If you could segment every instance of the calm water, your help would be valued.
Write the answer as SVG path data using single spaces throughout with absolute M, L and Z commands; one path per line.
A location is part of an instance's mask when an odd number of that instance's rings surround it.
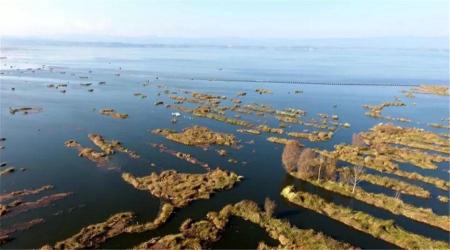
M 155 84 L 164 84 L 174 91 L 191 90 L 232 97 L 242 90 L 249 94 L 242 98 L 243 103 L 264 103 L 279 109 L 289 107 L 305 109 L 309 118 L 316 117 L 318 113 L 338 114 L 341 122 L 350 122 L 351 128 L 338 130 L 331 141 L 317 143 L 303 142 L 309 146 L 331 149 L 334 144 L 351 141 L 352 133 L 363 131 L 382 121 L 365 116 L 361 105 L 391 101 L 398 95 L 407 107 L 385 109 L 384 114 L 396 117 L 409 117 L 413 122 L 400 125 L 421 127 L 438 132 L 446 130 L 430 128 L 427 123 L 440 121 L 449 117 L 449 98 L 443 97 L 417 95 L 415 99 L 405 98 L 401 92 L 409 87 L 295 85 L 237 81 L 233 82 L 213 80 L 237 79 L 248 80 L 371 83 L 403 83 L 410 84 L 435 83 L 444 84 L 449 82 L 448 50 L 412 49 L 407 50 L 383 49 L 252 47 L 153 46 L 140 47 L 92 46 L 41 46 L 8 44 L 2 47 L 2 70 L 0 91 L 1 125 L 0 136 L 6 138 L 5 149 L 1 150 L 1 161 L 18 168 L 23 167 L 28 171 L 15 173 L 1 178 L 1 193 L 51 184 L 56 188 L 46 193 L 73 192 L 73 195 L 48 207 L 33 210 L 1 221 L 2 228 L 37 217 L 45 218 L 46 223 L 16 234 L 16 238 L 2 248 L 34 248 L 69 237 L 87 225 L 101 222 L 116 212 L 135 211 L 140 221 L 152 220 L 158 212 L 161 202 L 147 192 L 136 190 L 120 178 L 122 171 L 141 176 L 166 169 L 174 169 L 184 172 L 203 172 L 202 168 L 174 158 L 151 147 L 150 143 L 163 143 L 172 149 L 191 153 L 204 162 L 233 171 L 245 177 L 244 181 L 231 190 L 216 193 L 210 200 L 195 201 L 185 208 L 177 210 L 169 222 L 153 232 L 120 236 L 107 242 L 104 248 L 128 248 L 156 236 L 177 232 L 180 225 L 186 218 L 201 219 L 209 211 L 218 210 L 226 204 L 249 198 L 261 204 L 267 196 L 277 203 L 276 216 L 286 219 L 298 227 L 315 229 L 333 237 L 363 248 L 388 248 L 393 246 L 325 217 L 290 204 L 282 199 L 279 193 L 284 186 L 292 184 L 340 204 L 362 210 L 381 218 L 393 219 L 405 229 L 436 239 L 449 240 L 446 232 L 328 192 L 289 177 L 280 166 L 282 147 L 266 141 L 267 134 L 256 136 L 236 133 L 237 127 L 206 119 L 182 116 L 175 125 L 170 122 L 172 110 L 152 104 L 159 100 L 172 103 Z M 213 146 L 207 151 L 170 142 L 148 131 L 157 128 L 168 128 L 179 130 L 195 124 L 204 125 L 217 131 L 234 133 L 244 146 L 239 150 L 227 148 L 232 157 L 248 164 L 232 164 L 217 155 Z M 64 140 L 75 139 L 85 146 L 93 146 L 86 136 L 90 133 L 99 133 L 108 139 L 117 139 L 142 156 L 140 160 L 132 160 L 122 154 L 113 155 L 111 163 L 115 170 L 106 170 L 83 158 L 79 158 L 75 150 L 64 147 Z M 276 244 L 262 230 L 245 221 L 233 219 L 223 237 L 213 248 L 254 248 L 261 239 L 271 246 Z M 404 200 L 414 205 L 432 208 L 437 214 L 449 214 L 447 205 L 434 199 L 423 199 L 402 195 Z M 404 164 L 400 167 L 448 180 L 448 164 L 441 164 L 438 170 L 424 170 Z M 128 119 L 116 120 L 98 114 L 98 109 L 109 107 L 130 115 Z M 42 113 L 25 115 L 9 113 L 9 107 L 34 106 L 44 108 Z M 248 115 L 246 119 L 278 126 L 276 119 Z M 390 190 L 362 183 L 365 190 L 393 195 Z M 45 86 L 52 83 L 68 83 L 67 92 L 63 93 Z M 424 183 L 416 183 L 431 191 L 432 196 L 449 194 Z M 253 91 L 257 88 L 273 89 L 273 95 L 259 95 Z M 288 131 L 302 131 L 303 126 L 292 126 Z M 144 99 L 134 96 L 137 91 L 149 97 Z M 79 85 L 88 82 L 94 83 L 90 88 Z M 27 70 L 45 65 L 45 70 Z M 291 94 L 299 89 L 303 90 L 304 94 Z M 98 81 L 106 81 L 106 85 L 98 85 Z M 254 139 L 254 144 L 243 143 Z

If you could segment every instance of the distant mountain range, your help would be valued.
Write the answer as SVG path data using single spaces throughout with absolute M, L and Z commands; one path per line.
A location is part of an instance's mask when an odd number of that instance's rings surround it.
M 405 37 L 381 38 L 340 38 L 318 39 L 258 39 L 236 38 L 205 38 L 201 39 L 183 38 L 170 38 L 148 37 L 131 38 L 105 37 L 101 38 L 75 37 L 44 38 L 24 37 L 13 37 L 3 36 L 1 39 L 1 47 L 34 45 L 49 46 L 88 46 L 111 47 L 168 47 L 183 48 L 202 47 L 225 48 L 260 49 L 272 48 L 277 49 L 312 49 L 321 48 L 384 49 L 402 49 L 449 50 L 449 42 L 448 38 L 427 38 Z

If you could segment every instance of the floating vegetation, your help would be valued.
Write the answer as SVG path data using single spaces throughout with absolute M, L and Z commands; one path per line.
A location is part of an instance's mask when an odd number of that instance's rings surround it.
M 234 184 L 240 181 L 243 178 L 232 172 L 225 171 L 220 169 L 215 169 L 215 170 L 202 174 L 179 173 L 173 170 L 164 171 L 159 174 L 153 172 L 151 175 L 143 177 L 135 177 L 129 173 L 122 174 L 123 179 L 138 189 L 148 191 L 155 196 L 163 199 L 177 207 L 183 207 L 187 205 L 192 201 L 199 199 L 209 199 L 211 194 L 217 191 L 233 188 Z
M 180 233 L 163 236 L 154 238 L 135 247 L 135 249 L 204 249 L 209 247 L 213 243 L 219 240 L 222 232 L 226 229 L 230 216 L 236 216 L 256 224 L 267 231 L 270 237 L 280 242 L 280 248 L 287 249 L 347 249 L 352 247 L 349 244 L 337 241 L 329 237 L 311 230 L 299 229 L 290 225 L 287 221 L 274 218 L 270 212 L 260 210 L 257 204 L 251 201 L 245 200 L 233 205 L 228 205 L 224 207 L 218 212 L 209 212 L 205 219 L 195 222 L 190 219 L 186 220 L 180 227 Z
M 142 93 L 134 93 L 133 95 L 137 97 L 140 97 L 142 99 L 148 98 L 146 97 L 148 96 Z
M 450 88 L 449 86 L 441 85 L 422 85 L 418 87 L 414 87 L 409 91 L 413 93 L 424 94 L 428 94 L 444 96 L 450 96 Z
M 273 128 L 268 126 L 264 124 L 263 125 L 259 125 L 255 128 L 258 130 L 263 132 L 270 133 L 283 134 L 284 132 L 285 131 L 281 128 Z
M 165 223 L 174 211 L 174 207 L 170 204 L 164 203 L 157 216 L 153 221 L 141 224 L 132 224 L 135 217 L 133 213 L 129 212 L 118 213 L 113 215 L 104 222 L 88 226 L 81 229 L 80 232 L 65 240 L 57 242 L 54 246 L 46 245 L 40 249 L 76 249 L 97 248 L 109 239 L 117 236 L 123 233 L 140 233 L 156 229 Z
M 332 181 L 318 181 L 300 177 L 297 175 L 293 175 L 295 176 L 309 182 L 314 185 L 336 193 L 356 199 L 379 208 L 387 210 L 394 214 L 401 215 L 416 221 L 440 228 L 447 231 L 450 231 L 450 216 L 441 216 L 434 213 L 431 209 L 427 208 L 417 207 L 407 203 L 404 203 L 402 200 L 379 193 L 369 193 L 358 187 L 355 187 L 354 192 L 352 186 L 343 183 L 339 183 Z
M 264 94 L 272 94 L 272 91 L 268 89 L 256 89 L 255 92 L 261 95 Z
M 85 148 L 81 146 L 78 142 L 72 139 L 70 140 L 69 140 L 64 143 L 66 147 L 70 148 L 74 148 L 78 150 L 78 155 L 79 157 L 83 157 L 95 163 L 99 166 L 103 167 L 107 165 L 108 159 L 107 155 L 103 152 L 98 152 L 91 148 Z
M 110 155 L 115 153 L 116 151 L 128 154 L 131 158 L 136 159 L 140 158 L 140 156 L 135 152 L 130 150 L 122 145 L 122 143 L 116 140 L 108 141 L 104 139 L 101 135 L 97 134 L 89 134 L 88 137 L 94 144 L 102 150 L 105 154 Z
M 387 155 L 395 161 L 404 163 L 408 163 L 421 168 L 426 169 L 436 169 L 438 168 L 435 162 L 437 163 L 446 162 L 450 162 L 450 157 L 445 157 L 439 154 L 432 154 L 425 152 L 427 151 L 413 149 L 409 148 L 400 147 L 396 147 L 390 146 L 386 144 L 379 144 L 375 146 L 375 154 L 380 154 Z
M 107 116 L 109 116 L 115 119 L 124 119 L 128 118 L 128 114 L 120 113 L 117 112 L 113 109 L 110 108 L 100 109 L 100 114 Z
M 445 196 L 440 195 L 436 198 L 441 202 L 446 203 L 449 203 L 449 198 Z
M 317 131 L 315 132 L 310 133 L 298 132 L 289 132 L 288 135 L 289 136 L 293 137 L 298 138 L 306 139 L 313 142 L 320 141 L 325 141 L 331 139 L 334 133 L 330 131 L 330 132 Z
M 258 130 L 254 129 L 237 129 L 237 132 L 251 134 L 258 135 L 262 133 Z
M 378 105 L 366 105 L 368 104 L 363 105 L 364 108 L 370 110 L 364 114 L 368 116 L 376 118 L 381 118 L 389 120 L 405 122 L 409 122 L 412 120 L 405 118 L 395 118 L 384 116 L 381 113 L 385 107 L 397 107 L 406 106 L 404 102 L 398 101 L 394 101 L 392 102 L 384 102 Z
M 0 170 L 0 176 L 5 176 L 10 174 L 14 172 L 15 172 L 15 168 L 13 167 L 7 167 L 7 168 Z
M 351 197 L 374 206 L 390 211 L 391 213 L 401 215 L 411 219 L 450 231 L 450 216 L 438 216 L 429 208 L 416 207 L 410 204 L 404 202 L 399 199 L 379 193 L 370 193 L 356 186 L 357 182 L 355 175 L 355 182 L 353 187 L 345 183 L 349 180 L 344 175 L 340 176 L 341 183 L 333 182 L 332 174 L 335 168 L 335 162 L 333 162 L 333 157 L 328 158 L 330 162 L 322 161 L 318 157 L 313 151 L 307 148 L 303 148 L 298 142 L 293 141 L 285 145 L 282 157 L 283 166 L 288 173 L 295 177 L 306 181 L 312 184 L 325 189 L 342 195 Z M 320 178 L 320 166 L 325 166 L 325 177 L 323 181 L 316 177 L 318 173 Z M 357 178 L 360 179 L 363 174 L 362 171 Z
M 96 248 L 100 247 L 100 244 L 111 238 L 123 233 L 130 224 L 135 216 L 130 212 L 126 212 L 122 213 L 119 213 L 112 216 L 106 221 L 98 224 L 90 225 L 80 230 L 80 232 L 65 240 L 57 242 L 54 246 L 46 245 L 41 248 L 42 250 L 59 249 L 77 249 Z
M 174 211 L 174 206 L 168 203 L 164 203 L 158 215 L 153 221 L 142 224 L 136 224 L 126 227 L 124 231 L 128 233 L 141 233 L 147 231 L 153 230 L 158 228 L 166 222 Z
M 24 202 L 20 200 L 15 200 L 6 205 L 1 205 L 0 212 L 0 216 L 6 216 L 4 215 L 12 216 L 34 209 L 38 208 L 45 207 L 72 194 L 73 193 L 58 193 L 46 196 L 45 196 L 35 201 Z
M 37 194 L 42 192 L 53 188 L 53 186 L 51 185 L 46 185 L 39 188 L 33 189 L 25 189 L 11 192 L 3 194 L 0 195 L 0 202 L 4 202 L 11 199 L 29 195 Z
M 232 111 L 240 113 L 249 114 L 253 113 L 261 116 L 265 114 L 273 114 L 277 111 L 268 105 L 254 103 L 252 104 L 248 104 L 243 106 L 237 105 L 231 108 Z
M 308 139 L 316 141 L 329 140 L 338 126 L 349 127 L 351 125 L 347 123 L 340 124 L 336 121 L 340 118 L 336 115 L 330 116 L 326 114 L 319 114 L 319 120 L 312 119 L 307 122 L 301 121 L 299 117 L 306 114 L 305 110 L 293 108 L 287 108 L 283 110 L 277 110 L 267 105 L 254 103 L 242 106 L 234 101 L 234 106 L 219 106 L 221 100 L 226 99 L 226 97 L 216 96 L 202 93 L 198 93 L 191 98 L 180 96 L 169 95 L 169 98 L 175 100 L 177 104 L 188 102 L 200 104 L 197 108 L 193 109 L 178 105 L 170 107 L 183 112 L 192 113 L 194 116 L 206 118 L 238 126 L 244 127 L 244 129 L 239 129 L 238 132 L 254 134 L 259 134 L 262 132 L 269 133 L 284 134 L 281 122 L 279 128 L 274 128 L 264 124 L 256 125 L 244 120 L 225 116 L 225 111 L 228 110 L 235 112 L 246 114 L 253 114 L 263 116 L 267 114 L 275 116 L 275 118 L 282 122 L 299 124 L 305 126 L 314 127 L 320 129 L 327 129 L 328 133 L 319 131 L 303 136 Z
M 20 107 L 12 108 L 14 107 L 9 107 L 9 112 L 13 115 L 19 112 L 25 115 L 33 113 L 38 113 L 42 111 L 43 110 L 42 108 L 34 107 Z
M 222 156 L 223 157 L 228 155 L 227 151 L 224 149 L 219 149 L 215 151 L 220 155 L 218 156 Z
M 212 131 L 205 127 L 198 126 L 194 126 L 189 128 L 184 129 L 183 132 L 178 133 L 167 129 L 156 129 L 152 131 L 152 133 L 161 135 L 168 139 L 182 144 L 195 146 L 199 146 L 206 147 L 210 145 L 222 145 L 231 146 L 236 144 L 236 140 L 233 134 L 229 134 L 216 132 Z
M 203 93 L 195 92 L 194 93 L 193 91 L 192 96 L 195 100 L 204 101 L 214 104 L 219 104 L 221 100 L 225 100 L 228 99 L 224 96 L 220 96 Z M 190 102 L 194 102 L 196 101 L 192 101 Z
M 36 225 L 41 224 L 45 222 L 43 218 L 37 218 L 39 219 L 34 219 L 29 221 L 18 223 L 15 224 L 8 228 L 4 228 L 0 229 L 0 245 L 4 244 L 12 240 L 13 239 L 11 235 L 19 231 L 23 231 L 27 230 Z
M 281 144 L 286 144 L 290 141 L 291 141 L 290 139 L 277 137 L 269 137 L 268 136 L 267 141 L 274 143 Z
M 398 165 L 393 163 L 391 158 L 389 156 L 378 154 L 366 155 L 362 153 L 368 151 L 360 147 L 356 146 L 340 144 L 335 146 L 335 150 L 331 152 L 320 151 L 321 154 L 324 154 L 355 165 L 362 166 L 378 171 L 392 174 L 414 180 L 416 180 L 431 184 L 441 189 L 446 190 L 450 187 L 450 183 L 444 180 L 437 178 L 429 176 L 424 176 L 418 173 L 414 172 L 409 172 L 398 169 Z M 398 155 L 395 157 L 398 159 Z
M 338 205 L 327 201 L 316 195 L 294 190 L 293 186 L 288 186 L 282 189 L 281 195 L 291 202 L 298 205 L 330 217 L 331 218 L 363 232 L 390 243 L 394 244 L 403 249 L 448 249 L 450 246 L 447 242 L 433 240 L 420 235 L 409 232 L 394 224 L 394 220 L 385 220 L 374 217 L 366 213 L 359 211 L 355 211 L 349 208 Z
M 361 174 L 361 180 L 368 182 L 372 184 L 385 187 L 399 192 L 403 194 L 415 196 L 423 198 L 430 198 L 430 192 L 418 186 L 412 184 L 388 177 L 369 174 L 363 173 L 365 174 Z M 350 171 L 350 168 L 341 168 L 340 171 Z
M 431 127 L 436 128 L 440 128 L 450 130 L 450 120 L 449 118 L 448 124 L 432 123 L 427 124 Z
M 342 144 L 335 146 L 335 153 L 342 154 L 348 153 L 355 157 L 364 157 L 364 161 L 368 163 L 372 161 L 380 163 L 384 166 L 393 169 L 398 169 L 398 165 L 392 161 L 408 163 L 420 168 L 427 169 L 437 169 L 437 165 L 434 163 L 448 162 L 450 161 L 450 157 L 445 157 L 439 154 L 430 154 L 424 151 L 391 146 L 387 144 L 370 145 L 370 148 Z
M 202 167 L 209 171 L 210 171 L 210 168 L 208 164 L 200 161 L 190 154 L 176 151 L 168 148 L 165 145 L 161 144 L 152 144 L 152 146 L 158 149 L 159 149 L 160 152 L 166 153 L 175 157 L 186 161 L 192 164 L 201 166 Z
M 200 117 L 208 118 L 233 125 L 245 127 L 249 127 L 253 126 L 252 124 L 246 121 L 234 118 L 227 117 L 221 114 L 216 113 L 212 112 L 209 108 L 205 107 L 201 107 L 194 109 L 192 112 L 193 115 Z
M 369 132 L 361 134 L 365 140 L 369 141 L 373 144 L 385 143 L 396 144 L 420 149 L 429 150 L 450 154 L 450 141 L 446 137 L 432 132 L 417 128 L 404 128 L 392 125 L 393 124 L 382 124 L 382 123 L 375 126 Z

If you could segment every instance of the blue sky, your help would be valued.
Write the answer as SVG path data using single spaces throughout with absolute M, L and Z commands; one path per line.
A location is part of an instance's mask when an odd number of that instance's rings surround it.
M 291 0 L 177 0 L 13 0 L 0 0 L 0 34 L 8 36 L 28 36 L 51 37 L 75 36 L 146 37 L 227 38 L 233 37 L 246 38 L 356 38 L 379 37 L 448 37 L 449 8 L 447 0 Z

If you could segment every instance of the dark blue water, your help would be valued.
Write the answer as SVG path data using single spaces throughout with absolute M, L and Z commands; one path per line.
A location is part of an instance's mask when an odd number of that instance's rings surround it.
M 287 176 L 281 166 L 282 146 L 266 142 L 267 134 L 256 136 L 236 133 L 237 127 L 206 119 L 182 116 L 175 125 L 170 122 L 172 110 L 152 104 L 159 100 L 172 103 L 155 85 L 162 84 L 181 94 L 183 89 L 233 97 L 237 92 L 246 91 L 248 95 L 241 98 L 244 103 L 264 103 L 279 109 L 289 107 L 305 109 L 308 118 L 317 118 L 317 113 L 338 114 L 341 122 L 349 122 L 352 127 L 339 129 L 331 141 L 315 143 L 302 142 L 309 146 L 331 149 L 334 144 L 350 142 L 352 133 L 366 130 L 383 120 L 370 118 L 364 115 L 363 104 L 376 104 L 400 97 L 408 106 L 385 109 L 384 114 L 412 119 L 411 123 L 398 123 L 399 125 L 419 127 L 442 133 L 447 131 L 429 127 L 427 123 L 438 122 L 449 117 L 449 97 L 418 95 L 413 99 L 406 98 L 401 92 L 409 87 L 302 85 L 230 81 L 226 79 L 278 81 L 337 82 L 355 83 L 448 84 L 448 50 L 411 49 L 407 50 L 385 49 L 250 47 L 166 47 L 42 46 L 9 44 L 2 46 L 2 70 L 0 92 L 1 129 L 0 136 L 6 138 L 5 149 L 1 150 L 1 160 L 17 168 L 24 167 L 28 170 L 0 178 L 2 193 L 25 188 L 34 188 L 47 184 L 55 185 L 55 190 L 49 192 L 75 192 L 71 196 L 51 206 L 1 220 L 2 227 L 37 217 L 45 218 L 46 223 L 15 235 L 16 239 L 2 247 L 9 248 L 30 248 L 64 239 L 79 231 L 84 226 L 103 221 L 112 214 L 123 211 L 134 211 L 140 221 L 151 220 L 157 214 L 161 201 L 145 192 L 136 190 L 120 178 L 121 172 L 130 172 L 139 176 L 166 169 L 202 173 L 204 169 L 162 153 L 151 147 L 150 143 L 163 143 L 172 149 L 191 153 L 200 160 L 235 172 L 245 177 L 244 181 L 231 190 L 217 193 L 209 200 L 197 201 L 177 211 L 167 224 L 155 231 L 141 234 L 120 236 L 106 243 L 104 247 L 113 248 L 131 247 L 155 236 L 176 232 L 186 218 L 201 219 L 210 211 L 221 209 L 226 204 L 249 198 L 261 204 L 267 196 L 278 204 L 275 214 L 301 228 L 312 228 L 338 239 L 366 248 L 389 248 L 391 245 L 350 228 L 336 221 L 290 204 L 281 198 L 279 193 L 284 186 L 292 184 L 338 203 L 368 212 L 381 218 L 392 219 L 406 229 L 436 239 L 449 240 L 446 232 L 317 188 Z M 231 157 L 248 164 L 233 164 L 217 155 L 213 146 L 207 151 L 174 143 L 148 132 L 156 128 L 168 128 L 179 130 L 195 124 L 204 125 L 216 131 L 235 133 L 244 147 L 238 150 L 227 148 Z M 99 133 L 108 139 L 117 139 L 142 156 L 140 160 L 131 160 L 125 155 L 113 155 L 111 163 L 115 170 L 106 170 L 85 159 L 77 157 L 76 150 L 64 148 L 64 140 L 75 139 L 85 146 L 93 146 L 87 138 L 88 133 Z M 215 247 L 254 248 L 261 239 L 271 244 L 263 232 L 236 218 L 230 225 L 230 229 Z M 437 202 L 435 196 L 448 194 L 427 184 L 412 182 L 431 191 L 433 199 L 422 199 L 404 196 L 404 200 L 417 206 L 430 207 L 438 214 L 448 214 L 448 204 Z M 438 170 L 423 170 L 403 163 L 404 170 L 411 169 L 423 174 L 448 179 L 448 164 L 441 164 Z M 128 119 L 116 120 L 98 114 L 98 109 L 109 107 L 130 115 Z M 9 107 L 34 106 L 43 108 L 43 112 L 26 115 L 9 113 Z M 278 127 L 278 122 L 273 118 L 248 115 L 243 118 Z M 393 195 L 389 190 L 362 183 L 362 187 L 370 191 Z M 67 92 L 63 94 L 47 84 L 68 83 Z M 269 95 L 258 95 L 253 91 L 257 88 L 268 88 L 274 92 Z M 292 125 L 287 131 L 300 131 L 307 128 Z M 134 96 L 137 91 L 149 97 L 144 99 Z M 92 82 L 92 87 L 81 87 L 80 83 Z M 303 94 L 292 94 L 297 89 L 303 90 Z M 106 85 L 98 85 L 98 81 L 106 81 Z M 245 144 L 250 140 L 254 140 L 255 144 Z M 62 209 L 63 214 L 53 215 Z

